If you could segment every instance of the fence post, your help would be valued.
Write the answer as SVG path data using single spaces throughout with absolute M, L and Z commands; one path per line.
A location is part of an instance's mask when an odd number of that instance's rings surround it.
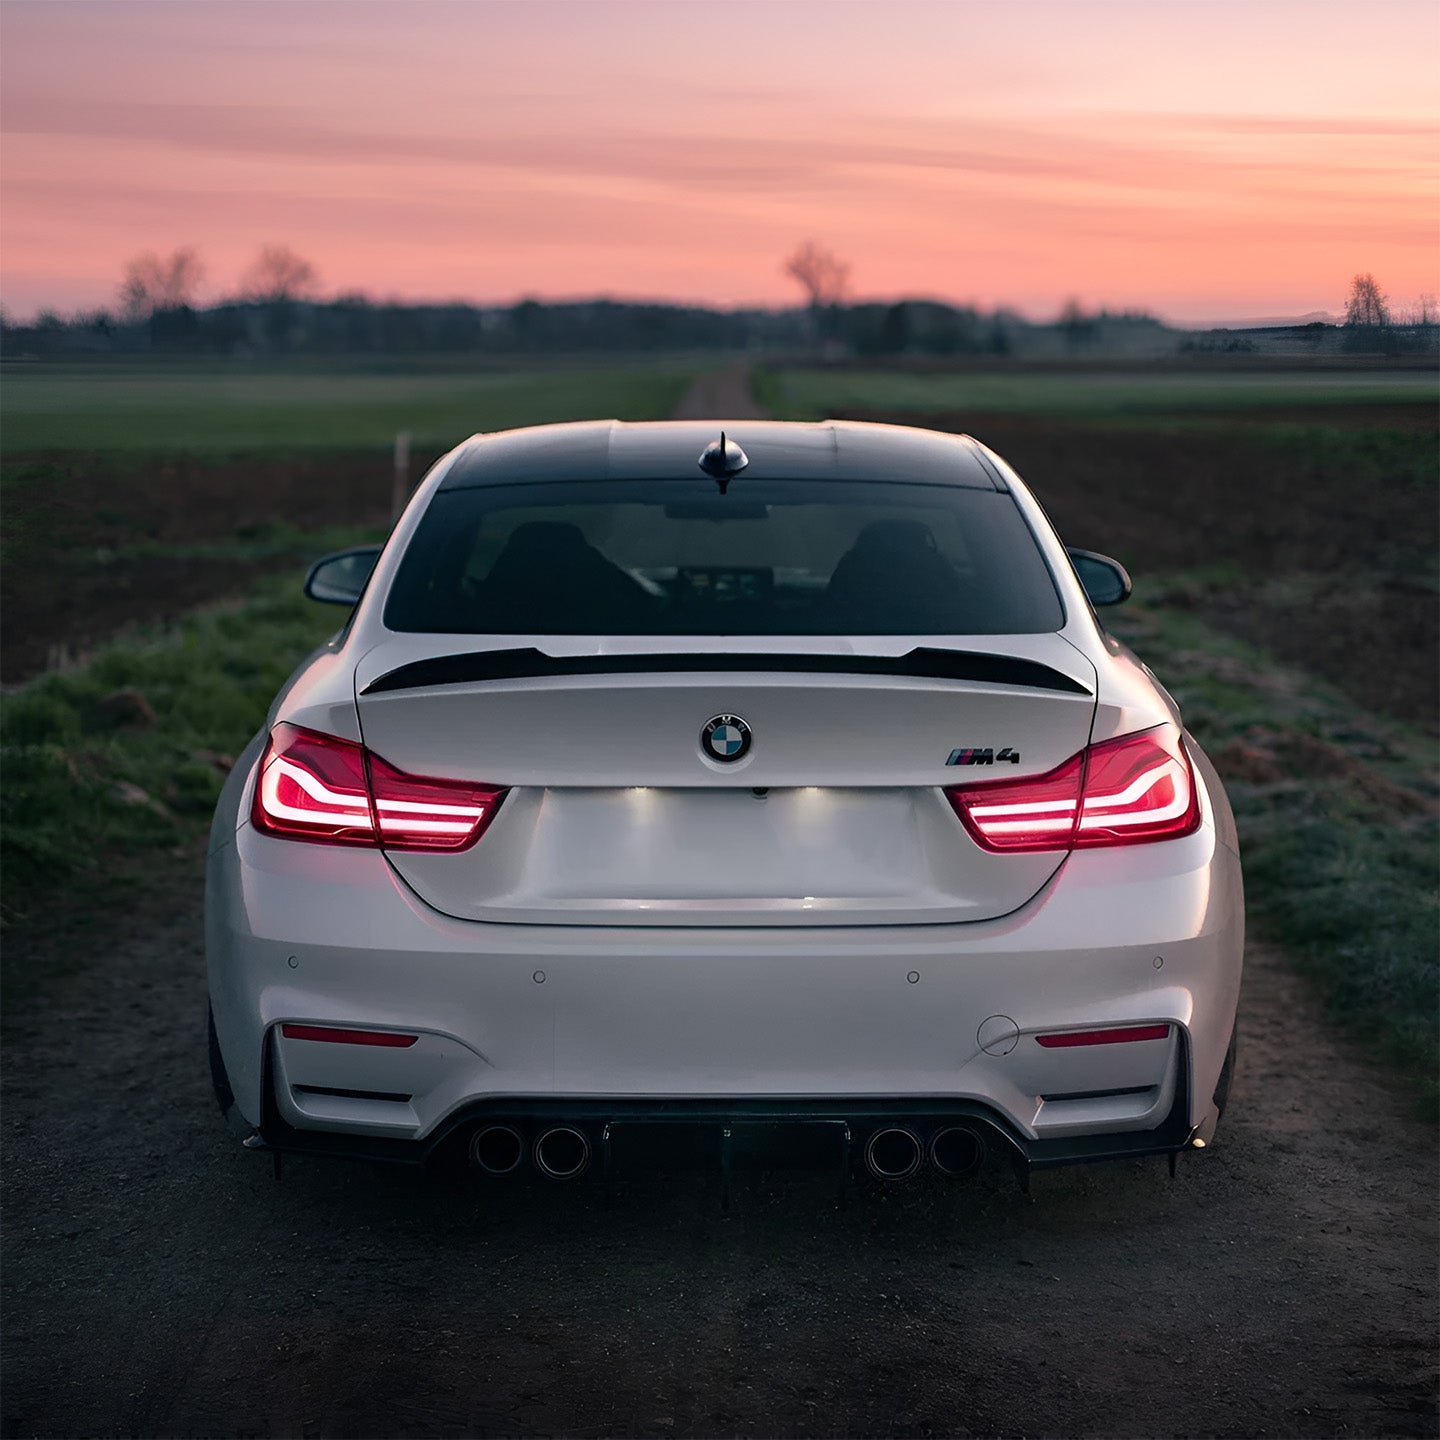
M 391 521 L 398 519 L 407 501 L 410 487 L 409 475 L 410 465 L 410 431 L 400 431 L 395 435 L 393 458 L 393 473 L 391 507 Z

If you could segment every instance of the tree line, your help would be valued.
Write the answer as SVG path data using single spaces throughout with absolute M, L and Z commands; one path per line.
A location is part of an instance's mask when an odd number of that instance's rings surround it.
M 321 299 L 317 267 L 285 245 L 266 244 L 241 274 L 234 293 L 204 306 L 199 302 L 208 271 L 195 247 L 137 255 L 124 264 L 116 305 L 66 316 L 44 311 L 26 326 L 0 318 L 0 351 L 9 356 L 55 357 L 112 354 L 199 354 L 221 356 L 458 353 L 535 353 L 766 349 L 815 350 L 837 357 L 942 357 L 1003 355 L 1030 348 L 1029 336 L 1045 331 L 1016 315 L 916 298 L 884 303 L 848 303 L 850 266 L 813 239 L 800 245 L 780 267 L 802 290 L 802 306 L 722 310 L 705 307 L 608 300 L 549 303 L 530 297 L 508 306 L 376 300 L 358 292 Z M 1097 346 L 1114 326 L 1164 328 L 1149 316 L 1087 315 L 1072 303 L 1058 322 L 1068 350 Z
M 1147 316 L 1072 313 L 1061 325 L 1036 325 L 1011 312 L 988 312 L 923 299 L 839 306 L 733 310 L 606 300 L 547 302 L 532 298 L 500 307 L 375 301 L 360 295 L 321 300 L 272 302 L 233 300 L 202 308 L 163 305 L 140 317 L 95 310 L 66 317 L 45 312 L 23 326 L 0 318 L 0 354 L 13 360 L 138 355 L 188 355 L 260 359 L 282 356 L 469 354 L 523 355 L 697 351 L 790 351 L 831 359 L 980 357 L 1029 354 L 1049 336 L 1060 353 L 1106 353 L 1117 332 L 1171 334 L 1159 321 Z
M 958 357 L 1160 353 L 1174 336 L 1173 350 L 1257 347 L 1227 331 L 1228 345 L 1185 338 L 1145 312 L 1088 311 L 1072 299 L 1053 322 L 1035 323 L 1004 309 L 989 312 L 927 299 L 851 303 L 849 265 L 817 241 L 808 240 L 786 257 L 780 269 L 801 288 L 803 306 L 736 310 L 603 299 L 550 303 L 531 298 L 506 306 L 376 300 L 358 292 L 321 299 L 318 270 L 310 261 L 283 244 L 265 244 L 241 273 L 234 293 L 207 305 L 199 303 L 207 268 L 195 247 L 133 256 L 123 267 L 115 306 L 63 316 L 48 310 L 21 326 L 0 312 L 0 352 L 10 358 L 49 358 L 156 353 L 248 357 L 286 355 L 622 352 L 759 349 L 818 350 L 829 358 Z M 1377 281 L 1368 273 L 1354 276 L 1345 306 L 1344 349 L 1435 349 L 1436 303 L 1429 295 L 1398 320 Z M 1330 325 L 1311 324 L 1306 338 L 1318 342 Z

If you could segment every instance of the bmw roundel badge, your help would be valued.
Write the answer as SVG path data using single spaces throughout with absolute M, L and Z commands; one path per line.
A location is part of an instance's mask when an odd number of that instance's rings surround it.
M 723 714 L 714 717 L 707 722 L 701 732 L 701 747 L 706 756 L 719 762 L 733 762 L 742 759 L 751 749 L 752 737 L 750 728 L 744 720 L 735 715 Z

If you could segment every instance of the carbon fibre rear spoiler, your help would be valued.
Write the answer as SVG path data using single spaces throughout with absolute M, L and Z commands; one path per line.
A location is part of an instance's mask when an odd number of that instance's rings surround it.
M 1073 678 L 1037 661 L 997 654 L 918 647 L 899 657 L 814 654 L 667 653 L 552 657 L 531 646 L 453 654 L 408 663 L 378 677 L 364 688 L 362 695 L 417 688 L 535 678 L 614 674 L 767 672 L 872 675 L 968 681 L 1088 695 L 1093 691 Z

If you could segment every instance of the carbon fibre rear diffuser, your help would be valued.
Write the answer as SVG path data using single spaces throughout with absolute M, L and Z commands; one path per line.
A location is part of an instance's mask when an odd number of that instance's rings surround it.
M 268 1042 L 264 1058 L 263 1117 L 259 1128 L 247 1127 L 241 1119 L 212 1029 L 210 1059 L 216 1100 L 247 1150 L 271 1153 L 277 1178 L 284 1153 L 424 1167 L 445 1146 L 485 1122 L 508 1122 L 530 1127 L 542 1123 L 564 1123 L 585 1127 L 600 1139 L 602 1170 L 608 1195 L 614 1172 L 613 1137 L 616 1125 L 719 1125 L 722 1203 L 728 1210 L 735 1130 L 752 1127 L 833 1126 L 842 1145 L 841 1204 L 853 1165 L 854 1136 L 884 1125 L 909 1126 L 922 1135 L 957 1121 L 978 1125 L 993 1142 L 991 1148 L 1009 1157 L 1021 1190 L 1028 1195 L 1031 1172 L 1087 1163 L 1164 1154 L 1173 1177 L 1179 1153 L 1190 1147 L 1197 1130 L 1189 1124 L 1188 1066 L 1182 1063 L 1174 1101 L 1165 1121 L 1153 1130 L 1035 1140 L 1020 1135 L 997 1113 L 976 1101 L 940 1098 L 837 1098 L 603 1099 L 547 1097 L 477 1101 L 454 1112 L 422 1141 L 297 1130 L 281 1117 L 274 1098 L 272 1062 Z

